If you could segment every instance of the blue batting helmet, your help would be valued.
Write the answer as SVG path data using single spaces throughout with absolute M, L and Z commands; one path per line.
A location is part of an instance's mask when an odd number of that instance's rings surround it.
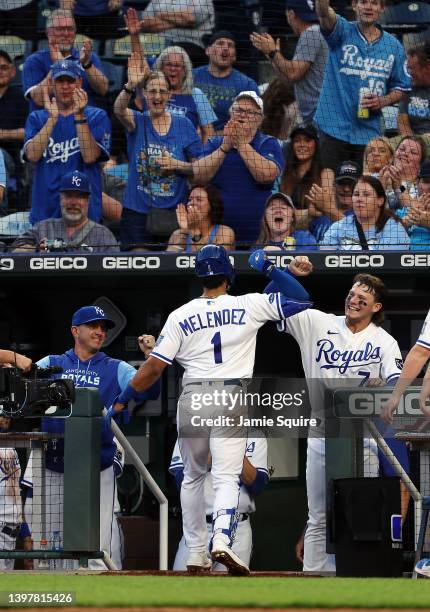
M 234 269 L 229 259 L 227 252 L 223 246 L 215 245 L 205 245 L 197 254 L 195 268 L 196 273 L 199 278 L 204 278 L 217 275 L 223 275 L 228 279 L 230 284 L 232 284 L 234 279 Z

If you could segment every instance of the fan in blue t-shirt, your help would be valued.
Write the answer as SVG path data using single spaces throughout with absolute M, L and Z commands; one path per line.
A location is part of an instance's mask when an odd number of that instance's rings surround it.
M 385 7 L 384 0 L 377 0 L 373 2 L 352 1 L 352 7 L 358 21 L 350 22 L 336 14 L 327 1 L 319 5 L 319 18 L 321 29 L 329 47 L 329 53 L 324 80 L 315 117 L 315 121 L 322 132 L 321 145 L 324 163 L 333 169 L 347 158 L 361 163 L 364 149 L 369 140 L 381 134 L 381 109 L 386 106 L 396 104 L 411 87 L 410 78 L 406 68 L 406 56 L 404 48 L 396 38 L 382 29 L 377 22 Z
M 129 166 L 129 177 L 123 200 L 123 211 L 121 221 L 121 238 L 123 243 L 128 244 L 158 242 L 160 237 L 167 240 L 174 229 L 166 227 L 166 235 L 153 235 L 147 228 L 147 217 L 150 209 L 161 209 L 174 210 L 177 205 L 186 201 L 188 188 L 187 177 L 192 171 L 191 161 L 200 155 L 202 145 L 196 130 L 187 118 L 169 113 L 166 108 L 170 95 L 169 84 L 162 72 L 152 72 L 145 80 L 139 70 L 141 66 L 139 54 L 132 54 L 128 66 L 128 82 L 115 101 L 115 114 L 127 130 Z M 148 111 L 141 113 L 128 108 L 132 88 L 142 85 Z M 172 216 L 172 223 L 176 223 L 176 218 Z
M 245 91 L 237 96 L 231 108 L 231 118 L 224 128 L 224 135 L 211 138 L 204 146 L 201 158 L 193 164 L 193 175 L 196 182 L 204 183 L 209 182 L 219 189 L 224 203 L 224 222 L 234 230 L 237 243 L 244 244 L 248 247 L 256 241 L 265 207 L 265 203 L 271 192 L 275 181 L 282 173 L 284 158 L 278 140 L 262 133 L 259 129 L 262 120 L 263 102 L 253 91 Z
M 233 68 L 236 58 L 236 43 L 233 35 L 227 31 L 221 30 L 214 33 L 209 42 L 206 52 L 209 58 L 209 64 L 193 69 L 194 83 L 207 97 L 217 117 L 214 125 L 216 132 L 221 132 L 228 120 L 230 107 L 239 93 L 243 91 L 252 91 L 259 95 L 259 90 L 255 81 L 239 71 Z

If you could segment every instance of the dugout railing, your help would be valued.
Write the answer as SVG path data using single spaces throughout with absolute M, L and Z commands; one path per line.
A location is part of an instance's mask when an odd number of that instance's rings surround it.
M 78 559 L 80 567 L 87 568 L 89 559 L 102 559 L 108 570 L 118 570 L 106 551 L 100 549 L 100 472 L 101 432 L 103 416 L 103 408 L 96 389 L 76 388 L 76 398 L 69 417 L 65 417 L 64 450 L 64 485 L 62 550 L 50 550 L 51 538 L 47 526 L 49 512 L 55 512 L 55 506 L 49 508 L 51 492 L 46 493 L 45 468 L 45 454 L 48 443 L 64 438 L 62 434 L 39 432 L 7 433 L 0 434 L 0 448 L 28 448 L 32 454 L 32 486 L 31 526 L 35 536 L 33 550 L 0 550 L 0 559 Z M 114 434 L 145 483 L 154 495 L 160 506 L 159 525 L 159 570 L 166 570 L 168 563 L 168 503 L 167 499 L 120 428 L 111 420 L 111 426 Z M 47 541 L 47 548 L 40 549 L 39 541 Z
M 396 475 L 400 478 L 412 499 L 414 511 L 414 548 L 416 558 L 418 554 L 417 546 L 421 521 L 423 496 L 430 485 L 428 467 L 421 466 L 420 491 L 414 483 L 384 439 L 375 423 L 379 421 L 380 406 L 390 397 L 391 389 L 377 387 L 361 389 L 355 388 L 327 389 L 325 397 L 325 424 L 329 432 L 325 440 L 326 461 L 325 466 L 327 491 L 333 480 L 343 478 L 359 478 L 367 475 L 364 471 L 365 459 L 364 441 L 366 437 L 374 440 L 378 448 L 388 461 Z M 390 436 L 402 440 L 413 438 L 416 434 L 415 429 L 420 427 L 424 419 L 418 405 L 419 387 L 409 387 L 403 397 L 399 411 L 401 416 L 395 420 Z M 428 451 L 423 456 L 420 451 L 420 464 L 428 460 Z M 327 552 L 335 552 L 332 543 L 327 541 Z M 424 468 L 425 478 L 422 477 Z M 417 578 L 415 572 L 412 577 Z

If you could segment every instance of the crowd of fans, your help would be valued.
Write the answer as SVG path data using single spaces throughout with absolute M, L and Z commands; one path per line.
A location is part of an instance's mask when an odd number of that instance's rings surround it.
M 150 1 L 142 13 L 118 0 L 58 0 L 46 19 L 46 35 L 19 67 L 13 44 L 0 50 L 0 237 L 3 250 L 159 250 L 194 252 L 207 243 L 223 244 L 228 250 L 257 248 L 308 251 L 322 249 L 430 249 L 430 163 L 427 159 L 430 131 L 430 41 L 407 49 L 377 24 L 385 6 L 384 0 L 351 0 L 356 22 L 335 14 L 328 1 L 282 0 L 288 25 L 298 40 L 292 59 L 284 58 L 281 41 L 267 32 L 254 32 L 249 39 L 264 66 L 272 65 L 272 79 L 260 84 L 234 67 L 241 54 L 233 32 L 215 29 L 213 0 Z M 24 23 L 34 18 L 36 1 L 9 0 L 0 16 L 9 33 L 29 37 Z M 112 38 L 126 34 L 130 52 L 125 66 L 109 64 L 122 73 L 122 83 L 114 83 L 103 54 Z M 397 131 L 385 126 L 386 111 L 397 113 Z M 154 54 L 154 36 L 159 48 Z

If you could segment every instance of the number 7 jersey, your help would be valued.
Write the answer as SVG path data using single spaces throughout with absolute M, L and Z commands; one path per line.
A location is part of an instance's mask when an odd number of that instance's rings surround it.
M 251 378 L 254 366 L 257 330 L 267 321 L 278 321 L 308 308 L 311 303 L 288 300 L 288 308 L 281 304 L 281 296 L 278 292 L 269 295 L 256 293 L 238 296 L 222 295 L 215 298 L 200 297 L 191 301 L 172 312 L 167 319 L 151 355 L 169 364 L 175 359 L 185 368 L 184 379 L 206 379 Z

